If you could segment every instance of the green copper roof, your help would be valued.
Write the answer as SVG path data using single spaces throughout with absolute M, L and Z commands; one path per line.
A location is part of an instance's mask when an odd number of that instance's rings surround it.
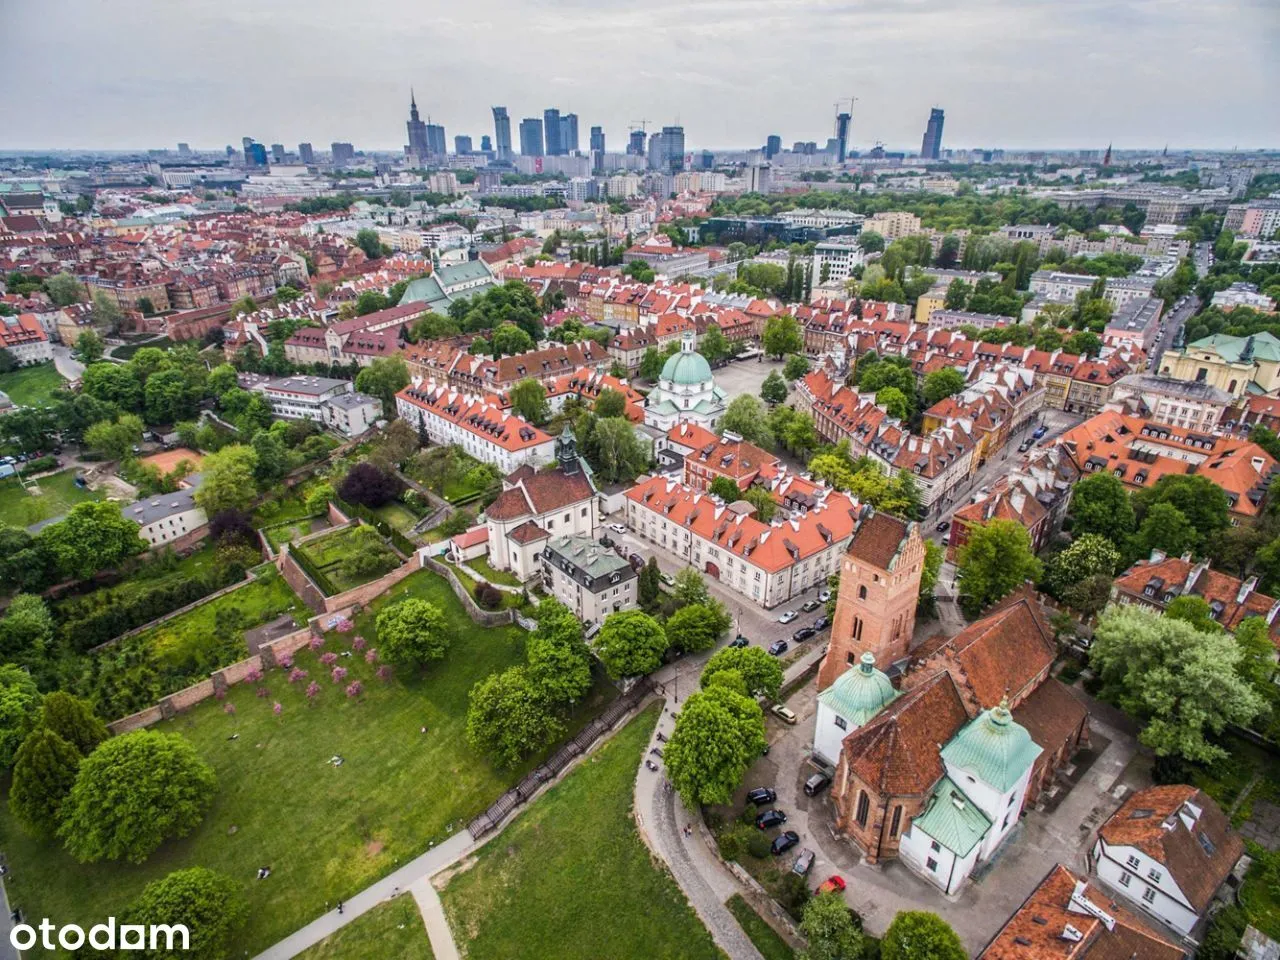
M 888 677 L 876 668 L 874 655 L 867 651 L 862 655 L 859 665 L 855 668 L 847 670 L 836 679 L 833 684 L 819 694 L 819 701 L 843 718 L 855 728 L 863 726 L 884 707 L 900 695 L 893 687 Z
M 966 857 L 982 839 L 991 826 L 991 821 L 949 778 L 943 777 L 936 787 L 923 813 L 913 819 L 911 828 L 919 830 L 959 857 Z
M 713 379 L 710 366 L 706 359 L 694 351 L 683 349 L 668 358 L 661 373 L 660 380 L 669 382 L 675 385 L 691 386 L 709 382 Z
M 1189 351 L 1203 350 L 1215 352 L 1226 362 L 1248 362 L 1247 358 L 1241 360 L 1248 344 L 1252 340 L 1252 359 L 1256 361 L 1267 361 L 1280 362 L 1280 340 L 1270 333 L 1262 332 L 1249 337 L 1224 334 L 1215 334 L 1190 343 L 1185 348 Z
M 999 706 L 983 712 L 959 731 L 943 749 L 941 755 L 946 764 L 961 769 L 1003 793 L 1008 791 L 1029 768 L 1042 751 L 1023 727 L 1012 720 L 1006 702 Z

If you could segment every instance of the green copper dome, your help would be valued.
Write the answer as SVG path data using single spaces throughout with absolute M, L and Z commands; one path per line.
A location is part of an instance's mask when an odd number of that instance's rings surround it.
M 694 350 L 692 338 L 686 338 L 681 350 L 668 358 L 661 372 L 660 380 L 676 386 L 694 386 L 713 381 L 712 374 L 709 362 Z
M 819 701 L 843 718 L 854 728 L 864 725 L 884 707 L 899 696 L 888 677 L 876 668 L 874 655 L 867 651 L 862 656 L 858 667 L 846 671 L 837 678 L 834 683 L 819 695 Z
M 946 764 L 966 772 L 1003 793 L 1008 792 L 1031 766 L 1042 751 L 1023 727 L 1012 720 L 1006 700 L 996 707 L 983 712 L 959 731 L 943 749 L 941 755 Z

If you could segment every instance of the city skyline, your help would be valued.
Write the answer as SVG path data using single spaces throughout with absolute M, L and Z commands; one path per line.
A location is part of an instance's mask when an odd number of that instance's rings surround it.
M 1276 21 L 1259 0 L 1219 0 L 1199 5 L 1083 3 L 1066 19 L 1060 9 L 1027 9 L 1008 0 L 983 0 L 956 14 L 928 1 L 897 11 L 802 1 L 779 4 L 747 0 L 726 20 L 714 0 L 698 23 L 615 4 L 540 3 L 517 16 L 507 0 L 478 0 L 465 20 L 391 1 L 376 21 L 344 5 L 296 4 L 297 16 L 269 16 L 243 0 L 168 6 L 144 0 L 87 8 L 70 0 L 15 0 L 3 18 L 16 74 L 43 78 L 0 107 L 5 149 L 138 149 L 187 142 L 197 149 L 217 149 L 246 135 L 271 143 L 347 141 L 364 150 L 402 150 L 407 92 L 413 86 L 421 113 L 454 135 L 493 133 L 492 106 L 505 104 L 512 118 L 541 116 L 551 103 L 586 127 L 600 126 L 616 150 L 635 121 L 649 119 L 649 132 L 677 124 L 685 128 L 688 149 L 746 149 L 777 132 L 785 144 L 832 137 L 836 101 L 855 96 L 848 147 L 864 151 L 879 140 L 892 149 L 919 150 L 922 118 L 935 103 L 947 109 L 946 148 L 1003 147 L 1007 149 L 1148 148 L 1255 149 L 1280 143 L 1280 115 L 1266 93 L 1280 85 L 1280 68 L 1266 53 L 1278 42 Z M 50 22 L 59 22 L 59 70 L 42 70 L 39 38 Z M 875 59 L 836 56 L 852 37 L 878 50 Z M 1169 71 L 1162 61 L 1180 50 L 1195 58 L 1195 70 Z M 1140 32 L 1154 60 L 1136 60 L 1128 39 Z M 421 40 L 440 53 L 427 68 L 413 55 Z M 532 42 L 544 57 L 498 57 Z M 147 56 L 114 57 L 127 38 Z M 803 48 L 806 73 L 798 77 L 793 57 Z M 624 34 L 629 43 L 600 42 Z

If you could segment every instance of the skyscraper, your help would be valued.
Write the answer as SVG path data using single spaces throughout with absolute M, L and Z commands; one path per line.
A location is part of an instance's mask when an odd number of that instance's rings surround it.
M 519 126 L 520 146 L 520 155 L 525 156 L 535 157 L 544 155 L 543 130 L 543 120 L 536 118 L 523 118 Z
M 283 164 L 285 161 L 285 149 L 282 144 L 276 143 L 271 145 L 271 150 L 272 162 L 278 164 Z
M 244 137 L 242 141 L 244 164 L 247 168 L 261 167 L 266 168 L 267 162 L 266 148 L 261 144 L 255 141 L 250 137 Z
M 458 155 L 468 155 L 473 152 L 472 141 L 472 137 L 465 135 L 455 135 L 455 153 Z
M 770 160 L 781 152 L 782 146 L 781 137 L 778 135 L 771 135 L 767 137 L 764 153 L 766 160 Z
M 443 125 L 427 123 L 426 128 L 427 155 L 433 159 L 442 160 L 447 153 L 445 129 Z
M 421 121 L 415 98 L 411 88 L 411 101 L 410 118 L 407 122 L 408 152 L 412 161 L 421 164 L 425 161 L 428 151 L 426 124 Z
M 838 164 L 843 164 L 847 155 L 848 136 L 851 119 L 851 113 L 845 112 L 837 112 L 835 126 L 836 142 L 836 158 Z
M 496 159 L 502 162 L 510 162 L 512 155 L 512 146 L 510 122 L 506 106 L 494 106 L 492 110 L 495 128 L 494 142 L 496 151 Z
M 637 129 L 630 133 L 628 146 L 626 152 L 632 155 L 641 156 L 645 155 L 647 138 L 644 129 Z
M 543 130 L 545 141 L 545 156 L 559 156 L 565 152 L 562 145 L 561 117 L 558 108 L 549 108 L 544 110 L 543 121 Z
M 605 135 L 601 126 L 593 126 L 590 130 L 590 141 L 589 141 L 593 172 L 601 172 L 603 168 L 603 159 L 605 151 Z
M 491 139 L 489 135 L 482 135 L 481 140 L 480 149 L 482 153 L 492 153 L 493 149 Z
M 944 110 L 932 107 L 925 132 L 922 140 L 921 155 L 922 159 L 939 159 L 941 147 L 944 122 Z
M 561 116 L 561 135 L 560 146 L 562 154 L 577 153 L 579 149 L 578 118 L 576 112 Z
M 314 152 L 311 142 L 301 142 L 298 146 L 298 152 L 300 161 L 304 164 L 311 165 L 314 161 Z
M 340 166 L 352 161 L 354 158 L 354 146 L 349 142 L 331 142 L 331 157 L 332 161 L 335 166 Z
M 179 142 L 177 146 L 179 155 L 182 156 L 189 156 L 191 152 L 189 144 L 185 142 Z
M 684 131 L 682 126 L 667 126 L 662 128 L 661 134 L 662 142 L 661 151 L 662 161 L 661 168 L 663 172 L 672 173 L 678 173 L 684 169 L 685 151 Z

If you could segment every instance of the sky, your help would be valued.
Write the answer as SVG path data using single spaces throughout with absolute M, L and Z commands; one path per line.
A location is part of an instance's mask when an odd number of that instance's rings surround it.
M 930 107 L 945 108 L 944 147 L 1067 148 L 1239 148 L 1280 147 L 1280 3 L 1271 0 L 780 0 L 328 0 L 0 0 L 7 94 L 0 98 L 0 149 L 134 149 L 190 143 L 194 148 L 220 148 L 249 136 L 268 144 L 353 142 L 358 149 L 398 149 L 405 143 L 409 90 L 414 88 L 421 113 L 454 134 L 493 135 L 491 105 L 507 105 L 518 150 L 518 121 L 550 107 L 578 114 L 582 148 L 591 125 L 604 125 L 609 150 L 620 150 L 633 123 L 684 125 L 687 149 L 754 147 L 776 132 L 785 144 L 831 137 L 835 101 L 855 96 L 850 146 L 918 150 Z

